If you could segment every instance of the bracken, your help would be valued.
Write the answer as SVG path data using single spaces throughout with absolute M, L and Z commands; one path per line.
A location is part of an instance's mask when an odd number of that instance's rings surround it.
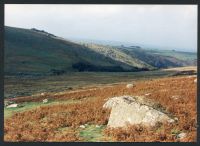
M 158 123 L 153 127 L 147 127 L 140 125 L 128 125 L 128 128 L 118 128 L 114 129 L 106 128 L 103 133 L 108 136 L 104 137 L 111 137 L 113 141 L 140 142 L 154 142 L 158 141 L 163 142 L 192 142 L 196 141 L 197 121 L 196 99 L 197 95 L 197 87 L 192 78 L 182 77 L 170 77 L 172 78 L 157 79 L 150 81 L 138 81 L 135 87 L 127 90 L 125 84 L 115 85 L 111 87 L 98 88 L 94 90 L 66 93 L 62 95 L 52 96 L 47 96 L 59 101 L 70 99 L 78 99 L 82 101 L 79 103 L 67 104 L 63 104 L 40 107 L 32 110 L 19 113 L 15 113 L 12 117 L 4 120 L 4 140 L 7 141 L 85 141 L 79 137 L 78 128 L 81 125 L 86 124 L 106 125 L 109 117 L 110 111 L 102 108 L 103 104 L 106 102 L 105 100 L 111 97 L 116 96 L 128 95 L 137 96 L 144 95 L 147 93 L 152 93 L 147 97 L 159 102 L 162 107 L 173 116 L 177 117 L 178 121 L 175 123 Z M 16 102 L 39 101 L 41 102 L 44 96 L 40 96 L 36 98 L 23 97 L 14 99 Z M 184 139 L 177 139 L 177 134 L 181 132 L 188 134 Z M 181 98 L 178 99 L 170 98 L 175 95 Z M 164 86 L 160 86 L 161 83 Z M 81 100 L 85 98 L 87 100 Z

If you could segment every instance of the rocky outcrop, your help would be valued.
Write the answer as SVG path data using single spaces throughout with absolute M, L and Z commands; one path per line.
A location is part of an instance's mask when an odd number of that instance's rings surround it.
M 166 122 L 166 121 L 170 122 L 174 122 L 175 121 L 166 114 L 162 112 L 161 108 L 159 108 L 158 104 L 144 97 L 140 96 L 130 97 L 132 96 L 121 96 L 119 97 L 114 97 L 108 100 L 103 106 L 104 108 L 108 108 L 111 109 L 111 112 L 108 123 L 107 127 L 114 127 L 112 128 L 119 127 L 123 127 L 127 125 L 125 124 L 142 124 L 150 126 L 154 126 L 157 122 Z

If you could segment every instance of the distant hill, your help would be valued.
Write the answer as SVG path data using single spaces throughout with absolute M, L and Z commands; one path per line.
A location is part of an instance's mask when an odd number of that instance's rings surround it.
M 195 53 L 187 52 L 183 52 L 171 50 L 153 50 L 143 49 L 137 46 L 129 47 L 124 47 L 120 46 L 119 49 L 120 49 L 124 52 L 125 52 L 134 58 L 137 58 L 144 62 L 146 62 L 152 66 L 159 68 L 165 68 L 174 67 L 185 66 L 196 65 L 197 59 L 197 54 Z
M 157 54 L 154 52 L 148 52 L 140 48 L 135 49 L 131 48 L 106 46 L 94 44 L 82 44 L 73 42 L 54 35 L 43 30 L 31 29 L 26 29 L 10 27 L 5 26 L 5 31 L 5 75 L 24 75 L 29 74 L 33 75 L 42 74 L 53 74 L 57 75 L 62 74 L 66 72 L 83 71 L 101 71 L 112 72 L 135 71 L 150 70 L 158 68 L 165 68 L 173 66 L 183 66 L 188 65 L 187 61 L 180 60 L 172 56 L 165 56 L 162 54 Z
M 151 70 L 151 69 L 155 69 L 155 67 L 149 64 L 149 63 L 142 60 L 136 57 L 134 57 L 118 48 L 117 47 L 101 45 L 92 43 L 88 44 L 90 43 L 86 44 L 83 44 L 83 45 L 96 52 L 112 59 L 117 61 L 122 62 L 131 66 L 134 66 L 140 68 L 147 68 Z

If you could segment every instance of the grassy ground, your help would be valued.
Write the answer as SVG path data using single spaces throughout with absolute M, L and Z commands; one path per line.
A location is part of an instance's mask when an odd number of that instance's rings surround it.
M 179 67 L 175 68 L 163 69 L 163 71 L 187 71 L 192 70 L 196 72 L 197 72 L 197 66 L 190 66 L 186 67 Z
M 70 100 L 62 101 L 63 102 L 59 101 L 51 100 L 46 103 L 38 102 L 25 102 L 21 104 L 20 105 L 20 106 L 12 108 L 5 108 L 4 106 L 4 118 L 6 119 L 10 117 L 16 113 L 17 113 L 21 112 L 26 111 L 40 107 L 48 106 L 52 105 L 67 104 L 71 104 L 80 102 L 82 101 L 78 100 L 68 99 Z
M 32 78 L 24 77 L 5 76 L 4 93 L 4 97 L 7 98 L 11 98 L 21 96 L 25 96 L 42 93 L 43 92 L 57 92 L 74 89 L 102 84 L 106 84 L 122 82 L 128 82 L 136 80 L 144 80 L 156 78 L 165 77 L 170 75 L 175 71 L 163 71 L 159 70 L 157 71 L 135 72 L 82 72 L 68 73 L 64 75 L 58 76 L 33 77 Z
M 88 142 L 97 142 L 104 141 L 105 137 L 105 135 L 103 135 L 103 129 L 107 128 L 106 127 L 105 125 L 86 125 L 86 127 L 85 128 L 80 130 L 79 136 L 83 139 Z

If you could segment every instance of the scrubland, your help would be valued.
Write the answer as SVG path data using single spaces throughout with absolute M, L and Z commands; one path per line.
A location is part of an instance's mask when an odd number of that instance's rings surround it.
M 62 92 L 58 94 L 48 93 L 44 95 L 40 95 L 31 98 L 31 96 L 17 98 L 11 99 L 19 104 L 28 104 L 29 102 L 34 103 L 39 106 L 18 112 L 13 111 L 4 121 L 4 141 L 59 141 L 115 141 L 138 142 L 153 142 L 157 141 L 164 142 L 175 142 L 179 141 L 184 142 L 195 142 L 197 137 L 197 83 L 194 83 L 195 76 L 182 76 L 180 77 L 168 77 L 157 79 L 137 81 L 134 81 L 135 87 L 127 89 L 125 83 L 115 84 L 108 86 L 102 86 L 87 88 L 87 89 Z M 108 98 L 121 95 L 144 96 L 157 102 L 169 113 L 178 119 L 176 123 L 158 123 L 153 127 L 148 127 L 141 125 L 128 125 L 128 128 L 117 128 L 113 129 L 106 127 L 109 117 L 110 111 L 102 108 L 102 107 Z M 42 100 L 48 98 L 52 102 L 57 104 L 41 104 Z M 186 133 L 186 137 L 181 139 L 176 136 L 182 132 Z M 74 101 L 72 102 L 66 102 L 68 101 Z

